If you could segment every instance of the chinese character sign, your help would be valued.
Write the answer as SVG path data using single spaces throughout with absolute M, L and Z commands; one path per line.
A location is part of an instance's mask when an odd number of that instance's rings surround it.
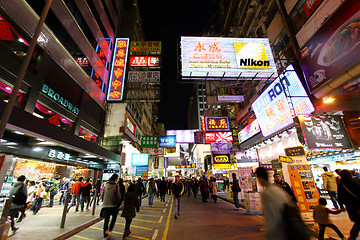
M 161 136 L 163 137 L 159 137 L 159 147 L 175 147 L 176 145 L 176 136 Z
M 158 56 L 131 56 L 129 65 L 133 67 L 160 67 L 160 57 Z
M 131 165 L 134 166 L 143 166 L 148 165 L 149 161 L 149 153 L 132 153 Z
M 71 156 L 69 153 L 67 153 L 53 149 L 49 149 L 48 153 L 48 157 L 51 158 L 55 158 L 61 160 L 68 160 L 66 161 L 70 160 Z
M 128 52 L 128 47 L 129 39 L 127 38 L 117 38 L 115 44 L 116 44 L 114 48 L 115 52 L 113 57 L 113 61 L 111 69 L 110 80 L 108 86 L 108 91 L 107 100 L 110 101 L 119 101 L 123 100 L 124 84 L 125 75 L 126 69 L 126 63 Z
M 210 143 L 219 142 L 233 142 L 233 137 L 231 132 L 205 132 L 204 135 L 204 139 L 206 144 Z
M 161 52 L 161 42 L 159 41 L 131 41 L 131 52 Z
M 141 142 L 141 146 L 145 148 L 157 148 L 158 144 L 158 137 L 156 136 L 142 136 Z
M 227 117 L 205 117 L 206 131 L 229 131 L 230 129 L 229 125 L 229 121 Z

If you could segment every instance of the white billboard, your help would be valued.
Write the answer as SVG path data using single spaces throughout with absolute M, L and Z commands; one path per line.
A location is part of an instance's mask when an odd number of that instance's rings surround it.
M 181 74 L 184 79 L 189 78 L 213 78 L 232 79 L 253 78 L 257 80 L 275 78 L 277 73 L 268 38 L 232 38 L 210 37 L 181 37 Z

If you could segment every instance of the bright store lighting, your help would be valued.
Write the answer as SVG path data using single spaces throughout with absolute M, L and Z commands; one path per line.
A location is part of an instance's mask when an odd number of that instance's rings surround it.
M 327 97 L 329 98 L 323 98 L 323 103 L 330 103 L 334 101 L 335 101 L 335 99 L 331 97 Z
M 43 148 L 37 147 L 32 150 L 38 152 L 43 150 Z
M 26 135 L 24 133 L 17 131 L 13 132 L 19 135 Z

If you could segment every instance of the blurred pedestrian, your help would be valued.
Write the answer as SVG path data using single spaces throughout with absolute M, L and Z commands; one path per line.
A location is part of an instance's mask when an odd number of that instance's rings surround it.
M 194 194 L 194 198 L 196 198 L 198 189 L 198 182 L 196 178 L 194 177 L 193 177 L 191 182 L 191 186 L 193 194 Z
M 9 196 L 12 198 L 12 202 L 10 208 L 9 215 L 11 219 L 11 228 L 13 232 L 17 231 L 19 227 L 15 227 L 15 221 L 14 219 L 17 215 L 21 207 L 26 204 L 27 198 L 27 187 L 24 183 L 24 182 L 26 178 L 23 174 L 17 178 L 17 180 L 11 188 L 9 192 Z
M 327 208 L 326 207 L 327 202 L 325 198 L 320 198 L 319 201 L 319 205 L 316 206 L 314 210 L 314 219 L 319 225 L 319 231 L 318 240 L 323 240 L 326 227 L 328 227 L 334 230 L 342 240 L 346 239 L 339 229 L 332 222 L 329 217 L 329 213 L 334 214 L 338 214 L 345 210 L 343 209 L 334 211 Z
M 288 183 L 283 180 L 280 174 L 276 173 L 275 175 L 274 173 L 274 184 L 275 184 L 287 192 L 294 203 L 298 202 L 297 201 L 297 200 L 292 189 L 291 188 Z
M 241 190 L 239 183 L 239 181 L 236 176 L 236 173 L 232 173 L 233 182 L 232 183 L 231 189 L 233 193 L 233 198 L 235 206 L 235 210 L 240 210 L 240 205 L 238 197 L 238 194 Z
M 34 194 L 34 200 L 31 211 L 32 210 L 34 215 L 38 213 L 38 212 L 41 208 L 44 197 L 45 199 L 47 198 L 47 194 L 43 185 L 41 181 L 37 186 L 37 187 Z
M 202 203 L 206 205 L 207 203 L 208 196 L 209 192 L 209 186 L 207 180 L 206 181 L 205 176 L 203 176 L 200 181 L 200 182 L 199 186 L 202 198 Z
M 106 184 L 102 192 L 102 197 L 103 203 L 100 215 L 102 217 L 104 217 L 104 221 L 103 232 L 104 239 L 107 239 L 108 236 L 110 236 L 116 222 L 116 219 L 118 214 L 122 196 L 121 197 L 120 188 L 117 183 L 117 182 L 119 178 L 117 174 L 113 174 L 109 179 L 109 180 Z M 111 222 L 110 221 L 110 217 L 112 217 Z
M 322 175 L 324 189 L 329 192 L 328 193 L 335 209 L 339 209 L 339 207 L 337 201 L 337 183 L 335 175 L 331 172 L 327 170 L 329 169 L 325 166 L 323 168 L 324 172 Z
M 154 197 L 157 191 L 157 187 L 155 181 L 154 183 L 154 178 L 150 178 L 150 180 L 147 185 L 146 190 L 148 194 L 148 201 L 149 207 L 153 207 L 153 203 Z
M 81 205 L 81 211 L 84 211 L 85 202 L 87 203 L 86 207 L 86 211 L 90 210 L 89 209 L 90 201 L 90 193 L 92 189 L 92 184 L 91 186 L 90 178 L 87 178 L 86 182 L 84 187 L 81 187 L 81 199 L 80 197 Z M 87 184 L 88 183 L 90 184 Z
M 54 182 L 52 184 L 49 190 L 50 197 L 50 201 L 48 207 L 53 207 L 54 199 L 55 196 L 58 192 L 60 184 L 60 181 L 57 177 Z
M 167 189 L 167 185 L 165 179 L 165 177 L 162 177 L 162 181 L 161 179 L 159 186 L 160 197 L 160 201 L 165 202 L 165 197 Z
M 145 191 L 144 184 L 143 186 L 142 179 L 139 177 L 135 185 L 137 198 L 138 198 L 139 206 L 141 206 L 142 198 L 142 196 Z
M 211 179 L 210 184 L 211 194 L 215 204 L 216 202 L 217 204 L 217 193 L 219 189 L 218 188 L 218 183 L 216 182 L 216 178 L 212 178 L 212 181 Z
M 341 207 L 345 205 L 348 215 L 350 219 L 354 224 L 350 232 L 349 240 L 353 240 L 357 239 L 360 229 L 360 183 L 356 180 L 354 180 L 352 175 L 349 170 L 341 170 L 340 175 L 341 179 L 338 188 L 338 197 L 339 203 Z
M 61 194 L 59 202 L 59 206 L 60 205 L 65 203 L 66 196 L 69 189 L 69 181 L 67 181 L 66 177 L 63 177 L 62 181 L 61 181 L 59 186 L 59 190 Z
M 80 177 L 77 182 L 74 183 L 72 187 L 71 192 L 72 196 L 71 201 L 67 209 L 68 212 L 72 206 L 76 204 L 75 212 L 77 212 L 79 211 L 80 199 L 80 192 L 82 187 L 85 187 L 91 184 L 92 183 L 88 182 L 85 185 L 83 182 L 83 177 Z
M 174 217 L 176 220 L 180 213 L 180 207 L 181 197 L 184 191 L 184 186 L 180 179 L 179 175 L 176 175 L 175 177 L 175 181 L 172 186 L 172 192 L 174 196 L 175 205 L 174 213 Z
M 124 239 L 131 234 L 130 227 L 133 218 L 135 218 L 136 214 L 135 209 L 138 213 L 140 209 L 140 207 L 137 195 L 135 192 L 135 186 L 136 185 L 132 184 L 128 187 L 128 190 L 124 198 L 124 209 L 122 212 L 121 217 L 124 217 L 126 222 L 124 231 L 123 238 Z

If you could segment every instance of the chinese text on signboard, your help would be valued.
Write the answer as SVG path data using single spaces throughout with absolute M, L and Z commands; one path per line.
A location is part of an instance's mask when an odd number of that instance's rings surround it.
M 115 53 L 113 57 L 113 61 L 111 69 L 110 80 L 108 84 L 108 91 L 107 100 L 110 101 L 119 101 L 123 99 L 124 83 L 126 68 L 126 63 L 128 52 L 128 47 L 129 39 L 127 38 L 117 38 L 115 44 Z
M 205 117 L 206 131 L 228 131 L 230 130 L 228 118 L 226 117 Z
M 160 57 L 158 56 L 131 56 L 130 59 L 130 66 L 135 67 L 160 67 Z
M 216 142 L 233 142 L 232 132 L 205 132 L 204 135 L 204 139 L 206 144 Z

